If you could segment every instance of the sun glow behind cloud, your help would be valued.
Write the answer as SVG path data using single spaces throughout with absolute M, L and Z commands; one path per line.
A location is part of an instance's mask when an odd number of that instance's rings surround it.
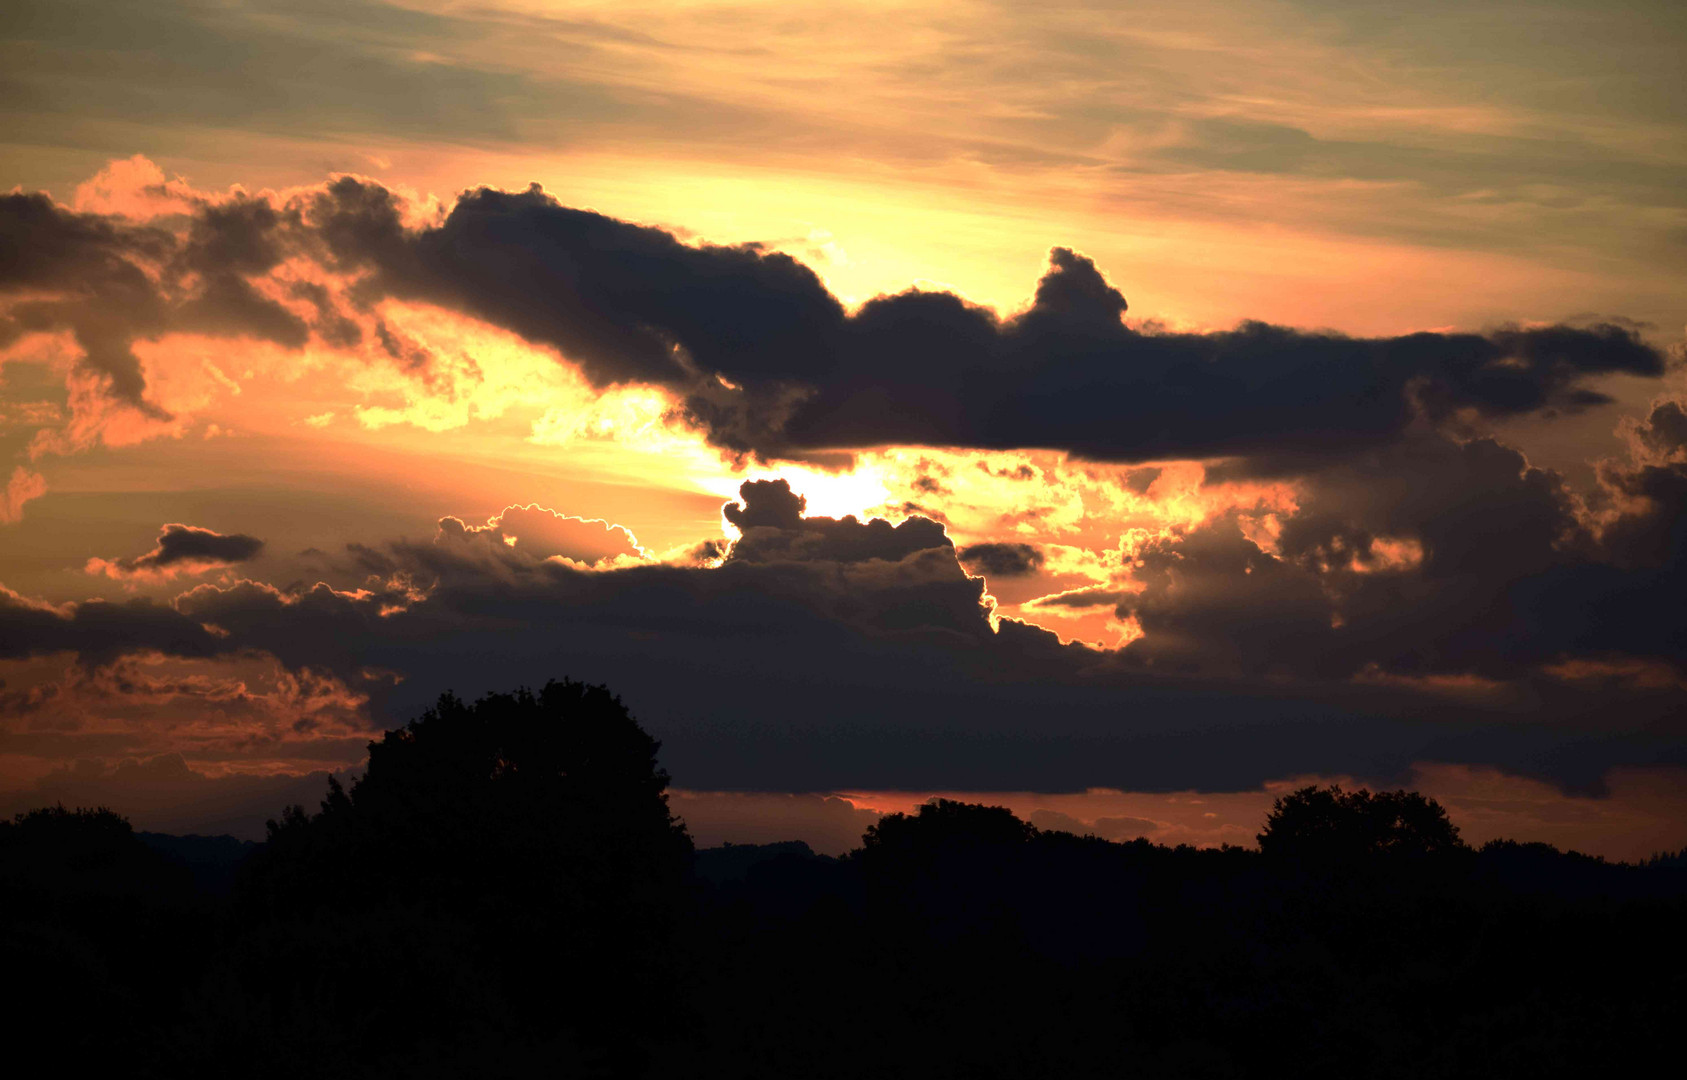
M 1294 509 L 1293 489 L 1284 483 L 1206 485 L 1201 464 L 1175 461 L 1128 467 L 1085 462 L 1054 452 L 988 452 L 957 448 L 876 447 L 819 465 L 801 460 L 760 460 L 724 454 L 684 419 L 682 404 L 668 389 L 630 382 L 595 388 L 568 358 L 487 322 L 423 303 L 387 299 L 371 306 L 341 303 L 341 322 L 297 351 L 177 332 L 138 341 L 134 350 L 159 416 L 115 403 L 77 367 L 77 344 L 64 333 L 26 336 L 7 349 L 8 362 L 45 365 L 67 382 L 67 420 L 35 432 L 35 456 L 72 454 L 95 445 L 130 446 L 155 438 L 270 436 L 300 445 L 300 460 L 328 447 L 380 446 L 412 454 L 418 472 L 450 475 L 450 457 L 564 464 L 578 476 L 649 489 L 667 488 L 731 501 L 746 480 L 783 478 L 806 500 L 809 516 L 904 519 L 917 513 L 940 519 L 957 545 L 1010 537 L 1046 547 L 1048 572 L 1033 583 L 990 582 L 1002 611 L 1069 632 L 1089 614 L 1071 608 L 1024 606 L 1038 596 L 1127 580 L 1133 544 L 1201 524 L 1216 513 L 1246 511 L 1257 518 Z M 114 164 L 78 192 L 84 205 L 168 226 L 185 206 L 248 196 L 197 191 L 139 158 Z M 348 298 L 359 288 L 356 277 L 295 255 L 253 281 L 256 291 L 303 319 L 314 318 L 310 296 Z M 1141 632 L 1108 617 L 1089 639 L 1109 643 Z M 466 490 L 452 512 L 489 515 L 499 508 L 475 506 Z M 419 221 L 438 218 L 427 203 L 409 212 Z M 560 506 L 558 512 L 595 514 L 594 507 Z M 281 206 L 289 194 L 257 195 Z
M 409 590 L 369 620 L 392 623 L 428 595 L 425 579 L 350 580 L 378 560 L 346 560 L 339 549 L 409 535 L 424 547 L 442 521 L 488 522 L 515 509 L 626 528 L 628 549 L 576 564 L 665 571 L 718 565 L 720 548 L 699 543 L 737 532 L 717 512 L 747 481 L 785 479 L 813 518 L 935 519 L 958 549 L 991 544 L 1021 559 L 959 556 L 962 568 L 985 579 L 992 611 L 1098 647 L 1065 651 L 1122 672 L 1159 639 L 1225 646 L 1232 623 L 1183 632 L 1177 603 L 1189 601 L 1196 615 L 1250 616 L 1223 606 L 1255 569 L 1315 574 L 1327 608 L 1338 577 L 1396 581 L 1421 568 L 1434 551 L 1405 527 L 1335 534 L 1322 547 L 1285 556 L 1285 527 L 1317 494 L 1305 476 L 1255 480 L 1223 458 L 1106 463 L 1052 450 L 983 451 L 963 446 L 882 445 L 839 453 L 822 444 L 795 460 L 725 453 L 710 443 L 673 387 L 587 376 L 592 363 L 448 307 L 379 293 L 357 267 L 298 252 L 249 281 L 256 295 L 311 329 L 299 348 L 206 332 L 138 333 L 132 347 L 149 408 L 120 398 L 83 361 L 81 344 L 68 331 L 24 334 L 1 357 L 9 385 L 45 387 L 42 397 L 17 403 L 28 437 L 17 445 L 30 461 L 11 506 L 70 493 L 142 487 L 180 493 L 221 483 L 271 491 L 265 527 L 172 510 L 145 523 L 189 522 L 289 539 L 274 544 L 253 591 L 278 594 L 279 582 L 333 580 L 327 599 L 367 601 L 384 586 Z M 276 678 L 322 679 L 306 668 L 233 679 L 224 660 L 188 661 L 139 654 L 114 667 L 10 683 L 21 694 L 69 694 L 43 716 L 34 770 L 44 769 L 82 716 L 99 712 L 118 678 L 137 688 L 134 706 L 178 707 L 203 722 L 171 729 L 155 744 L 129 739 L 115 722 L 85 729 L 113 753 L 177 752 L 195 769 L 305 770 L 315 754 L 347 764 L 361 752 L 354 726 L 380 678 L 346 673 L 319 693 L 270 687 Z M 168 181 L 162 195 L 126 198 L 123 183 L 157 186 L 158 172 L 135 162 L 110 170 L 88 202 L 179 231 L 183 206 L 260 199 L 284 206 L 292 194 L 214 195 Z M 1458 671 L 1413 675 L 1371 667 L 1343 676 L 1351 687 L 1405 691 L 1423 698 L 1504 705 L 1525 699 L 1518 680 Z M 1610 680 L 1652 691 L 1679 686 L 1644 664 L 1578 660 L 1540 670 L 1578 688 Z M 112 586 L 175 605 L 161 575 L 127 574 L 102 581 L 52 579 L 28 592 L 60 604 Z M 977 589 L 945 558 L 851 568 L 855 585 L 875 588 L 874 578 Z M 316 490 L 329 473 L 355 478 L 358 506 L 347 514 Z M 1613 523 L 1646 509 L 1649 497 L 1635 494 L 1598 510 Z M 1153 576 L 1177 604 L 1134 615 Z M 1201 532 L 1237 534 L 1232 548 L 1192 550 Z M 141 553 L 150 534 L 99 548 L 112 558 Z M 504 546 L 522 555 L 541 533 L 505 529 Z M 1200 559 L 1239 557 L 1249 564 L 1232 579 Z M 405 210 L 410 222 L 438 220 L 437 206 L 420 200 Z M 1495 450 L 1514 485 L 1527 461 Z M 747 393 L 720 376 L 720 401 Z M 222 590 L 241 586 L 226 569 L 213 583 Z M 1134 322 L 1146 341 L 1157 332 L 1152 322 Z

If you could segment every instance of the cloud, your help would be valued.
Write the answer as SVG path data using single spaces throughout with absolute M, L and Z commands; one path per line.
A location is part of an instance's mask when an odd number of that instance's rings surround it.
M 355 765 L 364 758 L 372 728 L 367 696 L 354 688 L 392 676 L 366 671 L 350 685 L 329 672 L 286 668 L 270 657 L 251 651 L 232 651 L 213 656 L 170 656 L 156 650 L 138 649 L 107 658 L 53 653 L 36 662 L 0 660 L 0 789 L 75 761 L 111 766 L 124 760 L 177 755 L 204 775 L 297 773 Z
M 206 664 L 219 657 L 274 656 L 286 670 L 318 673 L 366 698 L 370 726 L 402 721 L 446 688 L 468 695 L 564 675 L 612 685 L 664 744 L 664 763 L 691 788 L 746 791 L 1183 789 L 1242 790 L 1284 775 L 1347 775 L 1394 783 L 1420 761 L 1459 761 L 1521 772 L 1588 790 L 1615 766 L 1687 764 L 1676 683 L 1609 667 L 1611 678 L 1591 679 L 1563 659 L 1626 652 L 1672 663 L 1668 579 L 1612 580 L 1596 549 L 1556 548 L 1533 534 L 1575 520 L 1552 480 L 1488 444 L 1417 446 L 1410 457 L 1463 481 L 1490 476 L 1495 513 L 1514 530 L 1472 540 L 1438 517 L 1441 492 L 1384 519 L 1385 499 L 1297 540 L 1286 526 L 1275 554 L 1249 539 L 1234 515 L 1140 545 L 1128 570 L 1141 584 L 1111 600 L 1140 621 L 1145 636 L 1122 651 L 1063 644 L 1047 631 L 993 614 L 937 522 L 809 518 L 786 483 L 748 482 L 724 514 L 743 531 L 717 565 L 620 564 L 594 570 L 506 544 L 486 532 L 352 549 L 338 573 L 364 575 L 358 586 L 199 585 L 170 603 L 45 605 L 0 595 L 0 647 L 10 656 L 75 651 L 92 671 L 144 650 Z M 1421 534 L 1423 560 L 1366 566 L 1362 542 L 1336 549 L 1330 537 L 1365 528 L 1375 535 Z M 1639 604 L 1642 585 L 1658 596 L 1631 629 L 1601 629 L 1600 603 Z M 1583 573 L 1619 586 L 1601 602 L 1581 588 L 1552 596 Z M 1328 483 L 1380 489 L 1362 464 Z M 1482 545 L 1509 545 L 1510 563 Z
M 953 546 L 941 524 L 916 514 L 896 525 L 877 517 L 864 523 L 849 515 L 840 519 L 802 516 L 807 499 L 792 492 L 786 479 L 746 482 L 741 489 L 742 502 L 725 504 L 722 513 L 727 521 L 741 530 L 741 537 L 730 547 L 729 560 L 738 563 L 827 562 L 854 564 L 877 560 L 896 563 L 922 552 L 941 552 L 939 562 L 953 563 Z
M 0 492 L 0 525 L 20 521 L 26 503 L 45 494 L 47 490 L 45 479 L 37 472 L 19 466 L 14 469 L 4 490 Z
M 999 542 L 982 542 L 961 548 L 957 554 L 962 564 L 989 577 L 1019 577 L 1033 575 L 1044 565 L 1045 556 L 1039 548 L 1032 544 Z
M 560 350 L 601 387 L 631 381 L 665 386 L 685 397 L 687 415 L 724 448 L 786 458 L 826 449 L 908 445 L 1062 449 L 1097 459 L 1135 461 L 1174 457 L 1335 455 L 1393 443 L 1417 423 L 1577 409 L 1606 400 L 1585 384 L 1589 377 L 1616 372 L 1655 377 L 1664 371 L 1664 357 L 1623 324 L 1498 329 L 1487 334 L 1420 334 L 1364 340 L 1253 323 L 1211 334 L 1147 333 L 1125 326 L 1126 300 L 1088 257 L 1056 247 L 1030 307 L 1007 318 L 946 292 L 912 291 L 876 298 L 849 314 L 812 271 L 784 254 L 749 246 L 687 245 L 665 232 L 562 206 L 536 187 L 517 193 L 480 189 L 464 194 L 441 224 L 413 231 L 404 227 L 399 200 L 376 184 L 344 177 L 317 196 L 306 214 L 342 265 L 363 270 L 378 294 L 450 306 Z
M 12 337 L 28 332 L 70 331 L 82 352 L 80 369 L 99 378 L 111 398 L 160 421 L 169 415 L 146 395 L 146 379 L 133 347 L 136 340 L 176 332 L 268 340 L 289 349 L 307 342 L 310 330 L 302 318 L 255 288 L 251 279 L 272 271 L 288 252 L 283 232 L 289 216 L 268 201 L 237 194 L 221 202 L 200 204 L 183 234 L 154 224 L 136 225 L 116 216 L 76 212 L 57 205 L 46 194 L 0 194 L 0 298 L 10 298 L 0 330 Z
M 154 548 L 141 556 L 111 560 L 95 557 L 86 564 L 86 571 L 119 580 L 166 580 L 177 575 L 201 573 L 206 570 L 250 561 L 261 553 L 265 543 L 258 538 L 242 534 L 221 534 L 209 529 L 175 523 L 165 524 Z
M 523 553 L 540 559 L 558 557 L 589 565 L 613 562 L 620 559 L 641 559 L 647 554 L 628 528 L 600 519 L 586 519 L 568 515 L 533 504 L 508 506 L 481 526 L 470 526 L 455 518 L 441 519 L 442 535 L 462 538 L 483 537 L 517 548 Z
M 1422 760 L 1475 761 L 1589 787 L 1613 766 L 1687 761 L 1679 717 L 1687 412 L 1667 401 L 1628 427 L 1629 458 L 1600 464 L 1596 489 L 1582 492 L 1481 429 L 1488 419 L 1586 407 L 1599 374 L 1659 375 L 1664 360 L 1622 324 L 1357 339 L 1256 324 L 1204 335 L 1131 329 L 1122 292 L 1077 250 L 1056 248 L 1030 306 L 1006 316 L 931 290 L 879 297 L 851 312 L 801 263 L 754 246 L 716 247 L 558 204 L 540 192 L 471 191 L 434 219 L 370 180 L 343 179 L 289 196 L 184 197 L 175 215 L 143 226 L 18 195 L 3 207 L 29 251 L 7 274 L 9 328 L 45 328 L 77 342 L 109 399 L 142 400 L 95 351 L 97 332 L 128 348 L 177 331 L 264 338 L 283 349 L 366 334 L 366 355 L 431 393 L 439 358 L 393 312 L 440 304 L 552 347 L 599 389 L 637 384 L 728 450 L 819 457 L 824 450 L 904 443 L 923 512 L 896 493 L 897 519 L 818 516 L 786 480 L 751 481 L 721 510 L 728 535 L 663 566 L 613 523 L 514 502 L 479 526 L 447 516 L 432 541 L 372 540 L 325 561 L 327 582 L 222 581 L 161 602 L 47 604 L 0 592 L 0 656 L 72 655 L 91 681 L 142 654 L 211 665 L 258 655 L 335 680 L 373 723 L 400 721 L 446 686 L 470 694 L 561 674 L 611 683 L 660 731 L 675 772 L 697 787 L 794 789 L 1248 785 L 1296 771 L 1392 778 Z M 258 540 L 172 524 L 149 554 L 89 565 L 114 577 L 163 576 L 252 558 Z M 1029 490 L 1053 468 L 1086 471 L 1084 456 L 1153 464 L 1093 466 L 1107 484 L 1068 491 L 1069 515 L 1048 525 L 1033 494 L 951 526 L 943 511 L 977 482 Z M 1073 645 L 997 610 L 970 568 L 1046 592 L 1019 610 L 1120 620 L 1136 638 L 1122 650 Z M 1112 530 L 1107 541 L 1022 542 L 1044 528 Z M 1033 447 L 994 470 L 967 447 Z M 1107 512 L 1151 503 L 1180 506 L 1119 525 Z
M 41 194 L 0 196 L 0 243 L 11 255 L 0 278 L 6 336 L 67 331 L 81 350 L 80 368 L 116 402 L 160 421 L 168 414 L 152 399 L 135 343 L 181 333 L 259 340 L 284 350 L 352 347 L 369 331 L 397 368 L 423 384 L 439 376 L 427 344 L 402 340 L 379 314 L 381 303 L 426 304 L 460 312 L 561 353 L 598 390 L 634 385 L 660 388 L 679 403 L 670 418 L 688 422 L 725 450 L 793 460 L 886 445 L 1055 450 L 1121 462 L 1231 457 L 1277 472 L 1397 443 L 1420 427 L 1579 409 L 1605 401 L 1589 380 L 1614 373 L 1657 378 L 1665 360 L 1626 323 L 1518 328 L 1363 339 L 1250 322 L 1228 331 L 1198 334 L 1137 330 L 1125 324 L 1125 296 L 1090 259 L 1073 248 L 1055 247 L 1029 307 L 1006 316 L 947 292 L 914 290 L 876 297 L 851 313 L 811 269 L 785 254 L 756 245 L 691 244 L 664 230 L 562 205 L 535 186 L 521 193 L 478 188 L 462 194 L 442 218 L 426 221 L 397 193 L 370 180 L 347 176 L 289 196 L 192 193 L 189 211 L 138 224 L 117 216 L 67 210 Z
M 174 608 L 141 597 L 120 604 L 97 599 L 57 606 L 26 598 L 0 584 L 0 658 L 20 658 L 72 651 L 91 667 L 105 664 L 125 654 L 146 651 L 181 657 L 211 657 L 227 650 L 226 640 Z
M 1104 586 L 1090 586 L 1038 597 L 1026 602 L 1025 607 L 1044 610 L 1083 609 L 1117 605 L 1129 595 L 1126 590 Z
M 1687 465 L 1672 456 L 1672 403 L 1660 403 L 1635 431 L 1641 458 L 1603 463 L 1592 500 L 1579 499 L 1557 473 L 1532 466 L 1521 452 L 1484 437 L 1462 441 L 1426 433 L 1375 454 L 1334 462 L 1303 480 L 1300 508 L 1283 520 L 1274 542 L 1243 526 L 1254 524 L 1239 510 L 1147 539 L 1130 552 L 1134 589 L 1119 596 L 1116 615 L 1137 620 L 1144 634 L 1125 654 L 1127 661 L 1166 670 L 1348 680 L 1363 673 L 1421 680 L 1457 677 L 1442 687 L 1522 680 L 1568 657 L 1630 656 L 1687 671 L 1687 647 L 1677 629 L 1687 589 L 1683 507 L 1687 507 Z

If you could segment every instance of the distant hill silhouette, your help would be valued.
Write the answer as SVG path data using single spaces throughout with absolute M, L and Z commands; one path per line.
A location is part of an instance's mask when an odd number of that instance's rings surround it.
M 815 853 L 805 841 L 797 840 L 762 844 L 726 844 L 719 847 L 697 850 L 693 862 L 693 872 L 698 879 L 714 886 L 743 881 L 758 867 L 775 860 L 792 859 L 800 861 L 826 858 Z

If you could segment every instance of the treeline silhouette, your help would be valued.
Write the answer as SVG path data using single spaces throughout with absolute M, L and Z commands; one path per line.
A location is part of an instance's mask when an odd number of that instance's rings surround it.
M 467 703 L 447 694 L 422 717 L 372 744 L 367 771 L 348 788 L 332 782 L 318 810 L 287 807 L 262 843 L 138 833 L 112 811 L 45 807 L 0 824 L 0 944 L 16 1046 L 38 1045 L 55 1070 L 80 1075 L 318 1077 L 522 1076 L 881 1077 L 1502 1077 L 1621 1074 L 1671 1047 L 1687 993 L 1687 851 L 1633 866 L 1506 840 L 1469 848 L 1438 804 L 1417 794 L 1308 787 L 1277 800 L 1254 849 L 1199 850 L 1041 831 L 1002 808 L 940 800 L 881 819 L 844 858 L 818 857 L 801 842 L 697 851 L 668 806 L 655 743 L 605 688 L 555 682 Z

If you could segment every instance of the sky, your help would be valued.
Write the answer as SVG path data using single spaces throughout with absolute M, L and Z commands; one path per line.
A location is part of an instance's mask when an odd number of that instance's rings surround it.
M 19 0 L 0 19 L 0 407 L 0 811 L 51 802 L 111 804 L 142 827 L 261 836 L 263 820 L 360 767 L 368 740 L 450 690 L 466 697 L 567 676 L 610 685 L 660 740 L 680 812 L 701 844 L 800 838 L 842 852 L 874 818 L 938 794 L 1003 804 L 1043 826 L 1191 844 L 1251 843 L 1274 797 L 1311 781 L 1417 789 L 1442 800 L 1469 840 L 1509 835 L 1626 859 L 1687 845 L 1687 352 L 1687 97 L 1679 89 L 1687 10 L 1675 3 L 1165 4 L 97 2 Z

